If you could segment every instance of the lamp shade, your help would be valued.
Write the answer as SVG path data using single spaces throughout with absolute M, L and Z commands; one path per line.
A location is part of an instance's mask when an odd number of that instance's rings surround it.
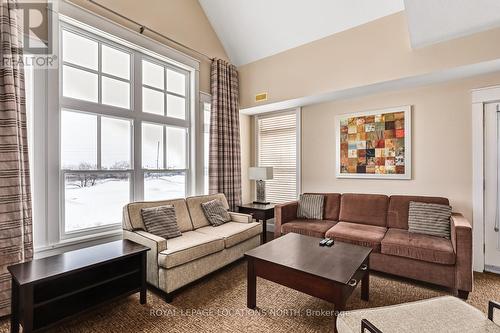
M 273 168 L 271 167 L 250 167 L 249 170 L 249 179 L 252 180 L 268 180 L 273 179 Z

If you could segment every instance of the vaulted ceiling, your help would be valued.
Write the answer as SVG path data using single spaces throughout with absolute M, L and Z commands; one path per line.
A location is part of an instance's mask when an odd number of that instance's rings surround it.
M 407 18 L 411 45 L 416 48 L 500 26 L 500 0 L 326 0 L 198 0 L 233 63 L 239 66 L 255 61 L 363 24 L 394 13 L 405 10 Z
M 232 62 L 237 65 L 242 65 L 310 42 L 405 9 L 402 0 L 260 0 L 199 0 L 200 3 Z

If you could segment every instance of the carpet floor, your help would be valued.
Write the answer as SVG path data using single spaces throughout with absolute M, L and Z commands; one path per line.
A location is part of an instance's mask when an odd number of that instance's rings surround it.
M 171 304 L 166 303 L 154 293 L 148 292 L 147 305 L 139 305 L 138 295 L 131 296 L 82 315 L 78 318 L 55 327 L 49 332 L 84 332 L 88 333 L 101 332 L 211 332 L 215 333 L 226 332 L 330 332 L 333 306 L 326 302 L 262 279 L 257 279 L 257 309 L 253 311 L 246 308 L 246 262 L 240 261 L 189 287 L 177 295 Z M 347 304 L 347 309 L 356 309 L 396 304 L 449 294 L 448 291 L 433 286 L 379 274 L 372 274 L 370 286 L 370 302 L 360 301 L 360 286 L 356 289 Z M 476 273 L 475 277 L 474 290 L 469 297 L 468 302 L 486 313 L 488 300 L 500 300 L 500 275 Z M 3 319 L 0 323 L 0 333 L 9 332 L 9 322 Z

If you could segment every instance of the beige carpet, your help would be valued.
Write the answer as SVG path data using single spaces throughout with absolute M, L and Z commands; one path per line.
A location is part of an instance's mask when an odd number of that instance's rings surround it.
M 179 294 L 170 305 L 152 293 L 148 293 L 148 304 L 144 306 L 139 305 L 138 296 L 133 296 L 102 307 L 52 330 L 54 332 L 210 332 L 218 333 L 223 332 L 329 332 L 332 320 L 329 312 L 334 308 L 328 303 L 295 291 L 261 279 L 257 280 L 257 312 L 246 309 L 246 263 L 239 262 L 188 288 Z M 446 290 L 441 290 L 435 287 L 380 275 L 372 275 L 371 283 L 370 302 L 360 301 L 360 287 L 356 289 L 347 305 L 348 309 L 354 309 L 395 304 L 448 294 Z M 500 276 L 489 274 L 475 274 L 475 290 L 470 295 L 468 302 L 486 312 L 488 299 L 500 300 Z M 4 320 L 0 324 L 0 333 L 9 332 L 8 321 Z

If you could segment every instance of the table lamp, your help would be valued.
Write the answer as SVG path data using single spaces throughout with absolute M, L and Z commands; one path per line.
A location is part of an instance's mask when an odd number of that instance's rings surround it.
M 249 180 L 256 180 L 256 185 L 257 199 L 252 203 L 259 204 L 270 204 L 266 201 L 265 188 L 265 180 L 273 179 L 273 167 L 249 167 Z

